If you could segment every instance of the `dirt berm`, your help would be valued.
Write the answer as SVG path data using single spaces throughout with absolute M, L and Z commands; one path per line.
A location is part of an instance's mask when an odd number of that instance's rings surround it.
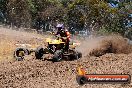
M 96 45 L 93 49 L 94 50 L 91 50 L 89 54 L 92 56 L 99 56 L 103 55 L 107 53 L 109 53 L 122 54 L 120 53 L 128 54 L 132 52 L 132 45 L 129 44 L 129 40 L 125 38 L 121 37 L 123 36 L 115 35 L 111 35 L 113 36 L 105 36 L 99 39 L 97 44 Z
M 86 41 L 81 43 L 83 43 L 81 47 L 78 48 L 78 50 L 83 51 L 84 55 L 82 59 L 73 61 L 63 61 L 55 63 L 53 63 L 50 61 L 37 60 L 32 57 L 34 56 L 29 56 L 26 60 L 22 61 L 15 61 L 12 57 L 12 59 L 6 55 L 9 55 L 12 53 L 9 51 L 5 51 L 8 53 L 5 55 L 2 55 L 3 52 L 2 51 L 0 55 L 6 60 L 0 62 L 0 88 L 132 88 L 132 83 L 130 84 L 124 85 L 126 84 L 87 84 L 83 86 L 79 86 L 76 81 L 77 69 L 78 66 L 82 65 L 87 71 L 87 73 L 92 74 L 92 73 L 101 74 L 119 74 L 123 73 L 132 75 L 132 59 L 132 53 L 127 54 L 121 53 L 118 54 L 110 53 L 97 57 L 88 55 L 90 51 L 94 49 L 91 46 L 91 49 L 89 44 L 92 40 L 92 46 L 96 43 L 96 45 L 98 45 L 97 41 L 93 41 L 92 38 L 87 45 Z M 21 37 L 17 38 L 11 37 L 8 36 L 15 36 L 18 34 L 17 33 L 14 35 L 6 35 L 3 33 L 2 35 L 2 30 L 4 29 L 0 29 L 0 35 L 4 36 L 4 38 L 8 39 L 11 41 L 11 45 L 15 44 L 17 39 L 18 40 L 21 39 L 21 42 L 25 42 L 32 43 L 32 41 L 28 41 L 32 39 L 32 36 Z M 0 41 L 4 41 L 2 36 L 1 38 L 0 36 Z M 24 33 L 18 33 L 19 35 L 23 34 L 24 36 Z M 35 38 L 35 41 L 39 40 Z M 3 46 L 0 46 L 1 47 L 5 46 L 4 45 L 3 43 Z M 88 44 L 89 46 L 89 50 L 88 48 Z M 3 49 L 7 49 L 6 47 Z M 6 37 L 8 37 L 10 38 L 6 38 Z M 86 45 L 85 46 L 85 47 L 82 46 Z M 124 47 L 123 50 L 125 50 Z M 86 48 L 87 46 L 87 50 Z

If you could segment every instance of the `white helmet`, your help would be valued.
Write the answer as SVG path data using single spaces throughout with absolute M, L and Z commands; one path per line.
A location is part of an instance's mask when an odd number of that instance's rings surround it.
M 64 25 L 62 24 L 57 24 L 57 26 L 55 27 L 60 28 L 64 28 Z

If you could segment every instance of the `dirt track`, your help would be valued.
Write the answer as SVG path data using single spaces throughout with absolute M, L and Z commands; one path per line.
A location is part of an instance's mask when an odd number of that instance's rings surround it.
M 83 51 L 84 55 L 84 57 L 82 59 L 74 61 L 64 61 L 56 63 L 53 63 L 49 61 L 37 60 L 33 59 L 33 56 L 27 57 L 29 58 L 21 62 L 16 61 L 11 59 L 12 60 L 1 61 L 0 66 L 0 88 L 132 88 L 132 83 L 128 85 L 118 84 L 87 84 L 83 86 L 79 86 L 76 82 L 77 67 L 81 65 L 85 68 L 87 68 L 88 73 L 107 74 L 113 74 L 117 73 L 118 74 L 123 73 L 132 75 L 132 59 L 132 53 L 126 54 L 121 53 L 119 54 L 106 54 L 102 56 L 98 57 L 93 56 L 89 56 L 88 54 L 93 48 L 92 46 L 93 44 L 97 44 L 97 41 L 91 41 L 92 44 L 90 47 L 90 41 L 87 45 L 85 41 L 80 48 L 79 46 L 78 50 Z M 12 47 L 13 46 L 15 47 L 13 48 L 8 51 L 9 50 L 5 51 L 10 53 L 8 53 L 6 55 L 2 55 L 3 51 L 1 53 L 2 58 L 4 56 L 4 59 L 6 59 L 7 58 L 5 56 L 7 56 L 9 59 L 8 54 L 10 57 L 12 52 L 10 52 L 12 50 L 17 46 L 14 46 L 14 44 L 18 43 L 18 39 L 20 43 L 31 43 L 29 44 L 35 43 L 38 39 L 42 38 L 41 36 L 37 35 L 35 35 L 34 40 L 35 42 L 32 41 L 33 35 L 22 33 L 20 34 L 19 32 L 12 32 L 8 31 L 8 33 L 4 34 L 3 29 L 0 29 L 0 41 L 4 41 L 3 38 L 5 38 L 10 41 Z M 9 35 L 13 33 L 17 33 L 14 35 Z M 18 35 L 23 35 L 22 34 L 25 35 L 21 37 Z M 0 46 L 0 47 L 4 47 L 5 46 Z M 17 35 L 18 37 L 16 38 Z M 89 48 L 88 50 L 86 49 Z M 21 42 L 20 40 L 21 38 Z

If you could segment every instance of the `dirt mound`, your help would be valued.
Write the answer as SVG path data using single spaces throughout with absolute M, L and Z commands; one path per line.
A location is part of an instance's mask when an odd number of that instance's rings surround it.
M 107 53 L 113 53 L 118 54 L 123 53 L 124 54 L 128 54 L 132 52 L 132 45 L 129 45 L 128 41 L 126 40 L 128 39 L 126 39 L 121 36 L 113 35 L 114 36 L 109 36 L 101 38 L 98 42 L 96 46 L 90 51 L 89 55 L 94 56 L 99 56 L 103 55 Z

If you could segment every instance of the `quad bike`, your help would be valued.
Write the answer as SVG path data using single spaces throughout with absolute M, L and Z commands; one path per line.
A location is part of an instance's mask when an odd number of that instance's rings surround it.
M 38 47 L 35 49 L 17 48 L 16 51 L 14 53 L 14 57 L 18 60 L 23 60 L 25 55 L 29 55 L 33 52 L 35 52 L 35 55 L 36 59 L 43 59 L 43 56 L 46 54 L 51 54 L 53 55 L 52 60 L 54 62 L 58 62 L 65 58 L 66 57 L 70 60 L 74 60 L 78 59 L 82 57 L 82 53 L 77 51 L 76 49 L 75 49 L 78 44 L 79 43 L 70 43 L 69 46 L 68 52 L 65 51 L 65 46 L 66 48 L 65 44 L 66 46 L 65 42 L 62 42 L 62 39 L 59 37 L 55 38 L 57 39 L 53 39 L 47 38 L 46 40 L 47 44 L 45 48 L 40 46 L 41 47 Z
M 70 43 L 69 47 L 70 47 L 68 50 L 68 52 L 65 51 L 65 46 L 66 48 L 65 43 L 64 41 L 63 43 L 61 38 L 58 38 L 54 40 L 50 39 L 47 39 L 47 42 L 48 44 L 46 48 L 38 47 L 35 53 L 35 55 L 37 59 L 40 59 L 44 56 L 42 55 L 48 53 L 53 54 L 53 56 L 52 60 L 55 62 L 57 62 L 61 60 L 65 57 L 66 57 L 67 55 L 68 59 L 72 60 L 81 58 L 82 57 L 82 53 L 75 50 L 76 44 L 78 43 Z

